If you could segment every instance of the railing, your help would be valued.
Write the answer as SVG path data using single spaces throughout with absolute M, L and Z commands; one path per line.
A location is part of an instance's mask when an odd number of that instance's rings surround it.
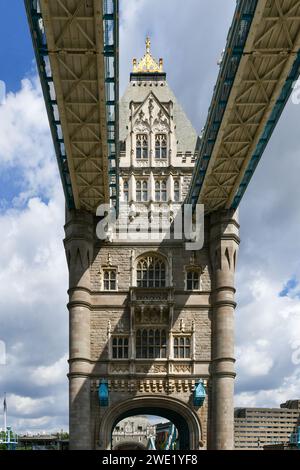
M 118 177 L 118 157 L 119 153 L 118 144 L 118 124 L 119 114 L 118 110 L 119 92 L 119 61 L 118 57 L 119 41 L 118 35 L 119 21 L 118 22 L 119 12 L 119 0 L 103 0 L 103 21 L 104 43 L 105 80 L 106 102 L 107 139 L 108 148 L 109 188 L 111 204 L 118 209 L 119 184 Z
M 130 298 L 131 302 L 146 303 L 156 304 L 172 302 L 173 300 L 173 288 L 156 288 L 158 289 L 132 287 L 130 290 Z

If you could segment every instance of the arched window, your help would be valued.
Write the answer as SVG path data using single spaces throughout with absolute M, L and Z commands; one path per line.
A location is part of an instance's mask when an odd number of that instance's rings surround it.
M 166 358 L 167 350 L 167 339 L 166 330 L 154 329 L 139 329 L 136 333 L 136 358 L 151 359 Z
M 157 134 L 155 137 L 155 158 L 158 159 L 166 159 L 167 157 L 167 138 L 166 134 Z
M 166 202 L 167 200 L 167 184 L 166 180 L 159 180 L 155 182 L 155 201 L 158 202 Z
M 146 159 L 148 159 L 148 135 L 146 134 L 137 134 L 136 137 L 136 156 L 137 160 Z
M 147 202 L 148 200 L 148 181 L 142 180 L 138 180 L 136 183 L 136 198 L 137 202 Z
M 158 257 L 153 256 L 149 256 L 138 261 L 137 266 L 137 287 L 150 288 L 161 288 L 166 287 L 166 266 L 164 261 Z
M 126 202 L 130 201 L 129 200 L 129 185 L 128 180 L 124 180 L 123 185 L 123 200 Z
M 179 202 L 180 200 L 180 184 L 178 180 L 175 180 L 174 183 L 174 202 Z

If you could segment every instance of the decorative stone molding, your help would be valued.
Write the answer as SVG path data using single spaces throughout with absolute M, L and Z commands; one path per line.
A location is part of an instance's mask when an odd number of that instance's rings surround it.
M 199 380 L 191 379 L 162 379 L 147 378 L 143 379 L 134 379 L 130 380 L 122 379 L 108 379 L 108 387 L 110 392 L 133 392 L 146 393 L 144 392 L 153 393 L 164 393 L 169 394 L 176 393 L 186 393 L 191 394 L 194 390 L 195 384 Z M 91 380 L 91 391 L 97 393 L 100 381 L 98 380 Z M 209 387 L 206 377 L 203 381 L 206 388 Z
M 172 364 L 172 372 L 180 374 L 186 374 L 184 373 L 191 374 L 193 370 L 193 369 L 191 364 Z
M 135 368 L 136 373 L 149 374 L 166 374 L 167 372 L 167 365 L 165 364 L 141 364 L 137 364 Z
M 110 363 L 108 369 L 110 374 L 129 374 L 129 366 L 126 364 L 124 364 Z

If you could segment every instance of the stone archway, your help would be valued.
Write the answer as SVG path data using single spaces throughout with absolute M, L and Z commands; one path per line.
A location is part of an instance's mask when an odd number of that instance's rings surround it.
M 176 427 L 179 433 L 180 450 L 197 450 L 200 448 L 199 444 L 202 436 L 201 423 L 199 418 L 188 405 L 179 400 L 172 397 L 164 396 L 138 396 L 110 406 L 106 413 L 102 417 L 100 425 L 99 442 L 100 449 L 111 450 L 111 436 L 114 426 L 121 420 L 127 417 L 137 415 L 157 415 L 170 420 Z
M 140 443 L 133 441 L 125 441 L 115 445 L 112 450 L 126 451 L 127 450 L 147 450 L 147 448 L 143 445 Z

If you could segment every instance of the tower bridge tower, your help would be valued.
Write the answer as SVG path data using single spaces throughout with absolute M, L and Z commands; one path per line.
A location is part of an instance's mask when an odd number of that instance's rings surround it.
M 99 240 L 96 236 L 97 218 L 85 212 L 67 210 L 65 247 L 70 275 L 69 297 L 70 331 L 70 449 L 110 449 L 112 430 L 119 421 L 134 415 L 155 414 L 169 419 L 178 428 L 180 449 L 233 449 L 234 319 L 234 276 L 239 240 L 239 226 L 234 211 L 221 211 L 205 217 L 204 247 L 200 250 L 187 251 L 184 241 L 165 238 L 163 242 L 152 240 Z M 120 203 L 127 202 L 133 215 L 146 212 L 150 220 L 167 205 L 172 221 L 185 202 L 197 154 L 197 135 L 167 83 L 162 60 L 153 59 L 148 38 L 145 55 L 140 61 L 134 60 L 130 81 L 120 104 L 120 154 L 119 159 Z

